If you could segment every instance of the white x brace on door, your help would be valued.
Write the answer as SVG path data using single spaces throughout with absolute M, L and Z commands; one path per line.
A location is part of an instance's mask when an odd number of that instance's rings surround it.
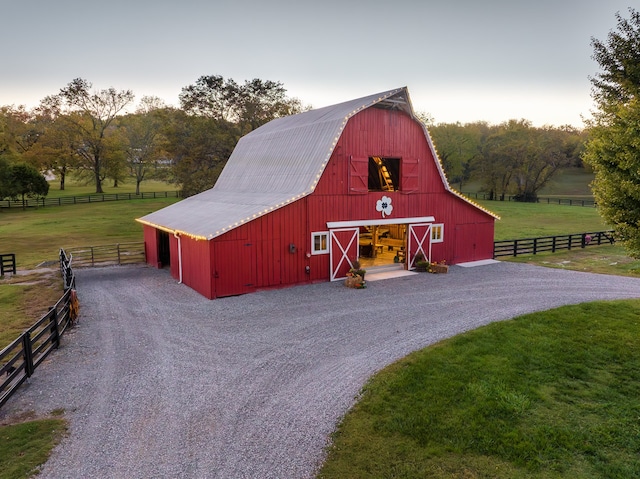
M 347 273 L 353 266 L 352 261 L 358 260 L 359 250 L 359 228 L 345 228 L 343 229 L 336 229 L 330 230 L 330 253 L 331 275 L 331 281 L 345 278 Z
M 415 268 L 415 258 L 418 253 L 422 253 L 426 261 L 430 261 L 431 255 L 431 223 L 424 223 L 420 224 L 409 224 L 407 241 L 408 257 L 408 269 L 412 269 Z

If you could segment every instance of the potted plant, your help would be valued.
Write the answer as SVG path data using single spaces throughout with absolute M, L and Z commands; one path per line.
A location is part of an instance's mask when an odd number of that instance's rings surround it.
M 435 274 L 440 273 L 448 273 L 448 268 L 450 267 L 446 264 L 444 260 L 443 260 L 439 262 L 434 262 L 430 263 L 428 267 L 428 271 Z
M 366 270 L 362 269 L 361 265 L 359 261 L 355 260 L 352 264 L 352 268 L 350 269 L 350 273 L 360 276 L 364 281 Z
M 428 268 L 429 264 L 429 262 L 425 260 L 423 253 L 419 252 L 415 255 L 414 260 L 414 264 L 416 271 L 421 272 L 426 272 Z
M 347 277 L 345 281 L 346 286 L 358 289 L 362 289 L 366 287 L 366 284 L 364 280 L 364 277 L 366 273 L 366 270 L 362 269 L 360 264 L 357 260 L 352 263 L 352 267 L 347 274 Z

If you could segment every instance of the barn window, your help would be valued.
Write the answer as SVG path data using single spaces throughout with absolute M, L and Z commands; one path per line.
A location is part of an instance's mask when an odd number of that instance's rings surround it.
M 329 245 L 328 238 L 329 232 L 313 232 L 312 235 L 312 254 L 324 254 L 329 253 Z
M 443 242 L 443 236 L 444 224 L 433 224 L 431 228 L 431 241 L 432 243 L 436 243 Z
M 395 191 L 399 190 L 400 178 L 400 158 L 395 158 L 369 157 L 368 172 L 368 187 L 369 191 Z

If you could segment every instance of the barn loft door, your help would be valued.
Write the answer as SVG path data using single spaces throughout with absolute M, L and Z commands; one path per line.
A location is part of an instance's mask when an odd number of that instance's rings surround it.
M 404 193 L 408 193 L 415 192 L 420 190 L 420 178 L 419 174 L 420 160 L 416 158 L 407 157 L 402 159 L 402 181 L 401 188 Z
M 347 272 L 353 267 L 353 261 L 357 260 L 359 249 L 359 228 L 346 228 L 344 229 L 336 229 L 330 231 L 330 249 L 331 279 L 332 281 L 345 278 Z
M 367 193 L 369 191 L 368 182 L 369 157 L 356 157 L 350 156 L 350 168 L 349 183 L 350 193 L 361 194 Z
M 407 241 L 408 257 L 408 269 L 412 269 L 415 268 L 415 258 L 418 253 L 422 253 L 426 261 L 430 261 L 431 252 L 430 249 L 431 224 L 422 223 L 424 224 L 409 224 Z

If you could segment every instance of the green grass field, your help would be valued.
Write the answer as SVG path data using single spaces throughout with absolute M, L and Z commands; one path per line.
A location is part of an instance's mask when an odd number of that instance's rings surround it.
M 162 198 L 160 199 L 146 199 L 63 206 L 32 208 L 24 211 L 20 209 L 0 209 L 0 251 L 15 254 L 19 269 L 30 269 L 45 261 L 56 261 L 60 248 L 142 241 L 142 225 L 136 222 L 137 218 L 176 202 L 178 198 Z
M 495 241 L 537 237 L 542 236 L 559 235 L 607 230 L 611 228 L 605 224 L 595 208 L 591 207 L 528 203 L 522 203 L 503 201 L 475 201 L 487 209 L 500 216 L 502 218 L 495 222 Z
M 412 354 L 380 372 L 366 386 L 357 404 L 344 418 L 335 435 L 325 464 L 320 474 L 320 479 L 435 478 L 545 478 L 622 478 L 640 477 L 640 337 L 640 300 L 582 304 L 528 315 L 509 321 L 490 325 L 450 339 Z

